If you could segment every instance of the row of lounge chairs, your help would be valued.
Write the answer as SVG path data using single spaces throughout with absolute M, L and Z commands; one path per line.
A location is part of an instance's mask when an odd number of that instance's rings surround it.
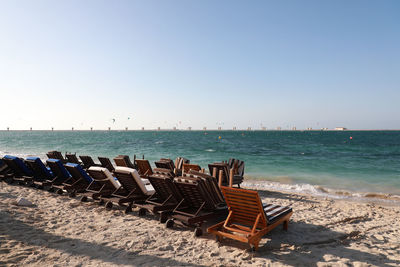
M 282 207 L 273 205 L 263 206 L 256 191 L 221 186 L 221 178 L 219 181 L 213 176 L 207 174 L 199 167 L 184 169 L 184 164 L 191 164 L 186 160 L 180 157 L 174 162 L 169 159 L 162 159 L 156 163 L 156 168 L 152 169 L 148 161 L 141 159 L 135 159 L 133 164 L 127 156 L 119 156 L 114 159 L 116 166 L 112 165 L 110 160 L 95 164 L 91 158 L 84 163 L 87 158 L 80 156 L 81 162 L 75 157 L 60 158 L 60 152 L 57 159 L 53 158 L 46 160 L 47 167 L 38 157 L 29 157 L 24 160 L 17 157 L 6 155 L 0 161 L 0 179 L 7 181 L 28 185 L 62 194 L 66 191 L 72 197 L 80 196 L 81 201 L 94 201 L 104 205 L 108 209 L 112 209 L 115 204 L 124 208 L 126 213 L 131 212 L 133 208 L 137 208 L 141 216 L 148 212 L 159 215 L 160 223 L 166 223 L 166 227 L 171 228 L 177 222 L 195 229 L 194 234 L 198 236 L 202 235 L 202 223 L 228 214 L 226 220 L 208 228 L 208 232 L 215 235 L 219 238 L 229 238 L 238 240 L 249 244 L 256 249 L 262 236 L 283 222 L 285 230 L 293 210 L 287 207 Z M 240 168 L 240 161 L 232 160 L 233 167 Z M 231 162 L 226 162 L 217 166 L 229 166 Z M 211 164 L 212 170 L 216 174 L 215 164 Z M 181 165 L 181 171 L 176 170 Z M 66 162 L 72 160 L 76 163 Z

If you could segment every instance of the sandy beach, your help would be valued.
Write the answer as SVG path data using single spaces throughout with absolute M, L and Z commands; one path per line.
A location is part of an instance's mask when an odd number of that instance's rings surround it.
M 79 199 L 35 189 L 1 182 L 0 187 L 0 266 L 171 266 L 349 266 L 400 266 L 400 207 L 369 203 L 362 203 L 318 198 L 311 196 L 271 191 L 259 191 L 263 201 L 293 207 L 294 212 L 287 232 L 278 227 L 263 238 L 258 251 L 251 252 L 246 245 L 227 240 L 217 243 L 212 235 L 206 234 L 199 238 L 194 238 L 192 229 L 176 226 L 172 229 L 167 229 L 151 214 L 139 218 L 137 211 L 127 214 L 117 208 L 110 211 L 94 203 L 81 203 Z M 16 198 L 23 197 L 35 204 L 31 207 L 15 206 Z

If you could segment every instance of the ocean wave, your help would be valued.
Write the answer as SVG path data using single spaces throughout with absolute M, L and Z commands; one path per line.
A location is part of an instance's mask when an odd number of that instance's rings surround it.
M 204 151 L 209 152 L 215 152 L 215 150 L 213 149 L 207 149 Z
M 319 185 L 303 184 L 299 184 L 283 183 L 271 181 L 249 180 L 246 179 L 243 183 L 243 187 L 247 187 L 252 188 L 259 190 L 273 190 L 286 192 L 290 193 L 294 193 L 307 194 L 316 196 L 321 197 L 326 197 L 336 199 L 342 199 L 360 201 L 366 201 L 379 202 L 383 203 L 390 204 L 400 205 L 400 195 L 390 194 L 386 193 L 364 192 L 356 192 L 345 190 L 340 190 L 323 187 Z

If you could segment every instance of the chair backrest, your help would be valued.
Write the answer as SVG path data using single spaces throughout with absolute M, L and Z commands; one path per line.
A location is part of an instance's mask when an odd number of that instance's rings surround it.
M 46 162 L 55 176 L 57 176 L 58 179 L 65 180 L 71 177 L 71 176 L 67 170 L 65 168 L 61 160 L 59 159 L 47 159 Z
M 170 172 L 160 171 L 156 169 L 155 169 L 153 174 L 147 177 L 147 178 L 153 187 L 158 197 L 161 201 L 164 201 L 169 198 L 170 202 L 177 203 L 183 198 L 173 182 L 173 174 Z
M 210 174 L 213 175 L 214 170 L 216 167 L 217 171 L 217 179 L 219 180 L 220 177 L 219 176 L 220 170 L 222 170 L 222 184 L 228 184 L 229 180 L 229 168 L 228 164 L 224 163 L 216 162 L 218 163 L 208 164 Z
M 87 169 L 93 166 L 95 166 L 95 162 L 93 160 L 91 156 L 83 155 L 79 156 L 79 157 L 81 160 L 83 164 L 85 169 Z
M 256 221 L 258 215 L 261 213 L 257 228 L 261 229 L 267 227 L 268 221 L 264 211 L 263 206 L 257 191 L 237 188 L 227 187 L 222 186 L 221 190 L 225 198 L 226 203 L 229 209 L 232 213 L 230 218 L 230 222 L 234 223 L 238 223 L 247 226 L 253 226 Z
M 197 164 L 183 163 L 183 165 L 182 169 L 184 173 L 186 173 L 190 171 L 191 170 L 196 171 L 200 171 L 201 169 L 202 168 L 198 165 Z
M 160 168 L 169 169 L 173 171 L 175 167 L 174 164 L 174 162 L 170 159 L 165 158 L 161 158 L 160 160 L 155 162 L 156 167 Z
M 49 159 L 58 159 L 62 161 L 62 162 L 66 162 L 66 161 L 61 152 L 59 151 L 50 151 L 45 155 L 47 155 Z
M 88 170 L 89 175 L 97 182 L 106 186 L 104 187 L 114 190 L 119 189 L 120 185 L 119 181 L 116 180 L 112 175 L 108 169 L 103 167 L 91 166 Z
M 128 155 L 118 155 L 118 156 L 114 158 L 114 162 L 115 162 L 117 166 L 133 168 L 135 168 L 135 166 L 131 161 Z
M 77 154 L 66 153 L 67 162 L 79 164 L 80 163 L 76 155 Z
M 33 174 L 35 178 L 44 180 L 53 178 L 54 176 L 52 172 L 48 169 L 46 167 L 39 157 L 27 157 L 25 160 L 25 162 L 33 172 Z
M 203 180 L 197 177 L 194 178 L 190 177 L 174 177 L 174 183 L 178 189 L 185 201 L 188 206 L 191 207 L 198 208 L 205 203 L 204 208 L 210 210 L 215 210 L 215 203 L 209 198 L 208 193 Z
M 137 167 L 137 169 L 140 175 L 144 176 L 147 175 L 152 175 L 153 173 L 152 168 L 148 160 L 142 159 L 137 159 L 135 160 Z
M 72 163 L 68 163 L 64 165 L 67 170 L 76 181 L 78 180 L 82 180 L 87 182 L 88 184 L 92 182 L 93 180 L 83 169 L 81 165 L 80 164 Z
M 243 176 L 244 174 L 244 169 L 245 165 L 243 161 L 237 159 L 231 158 L 230 158 L 228 162 L 229 168 L 234 170 L 234 174 L 236 175 Z
M 31 170 L 29 168 L 23 161 L 23 160 L 15 156 L 9 155 L 5 155 L 3 158 L 4 163 L 7 164 L 14 174 L 16 176 L 32 176 L 33 174 Z
M 150 186 L 146 186 L 136 169 L 125 167 L 117 166 L 115 169 L 114 174 L 117 178 L 123 187 L 125 189 L 129 192 L 142 193 L 140 194 L 146 195 L 150 195 L 154 193 L 154 189 Z
M 98 157 L 99 160 L 102 166 L 102 167 L 106 168 L 111 172 L 115 171 L 114 170 L 114 167 L 112 163 L 109 158 L 105 157 Z
M 209 195 L 213 200 L 216 205 L 220 204 L 225 202 L 223 195 L 219 187 L 217 179 L 214 177 L 204 173 L 192 170 L 188 171 L 190 172 L 184 174 L 184 175 L 192 177 L 198 177 L 202 178 L 205 182 L 208 192 L 209 190 Z
M 184 163 L 190 163 L 190 160 L 187 159 L 182 157 L 177 157 L 175 160 L 175 168 L 179 170 L 183 169 L 182 168 Z

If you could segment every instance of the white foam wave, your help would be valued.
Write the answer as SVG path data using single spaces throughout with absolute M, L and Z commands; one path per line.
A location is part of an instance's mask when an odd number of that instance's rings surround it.
M 258 190 L 266 190 L 281 191 L 285 192 L 292 193 L 308 194 L 321 197 L 326 197 L 336 199 L 343 199 L 361 201 L 367 201 L 388 203 L 398 205 L 400 205 L 400 196 L 391 194 L 380 193 L 362 192 L 355 192 L 343 190 L 338 190 L 327 188 L 321 186 L 308 184 L 290 184 L 282 183 L 271 181 L 263 181 L 245 180 L 242 185 L 246 187 L 254 188 Z

